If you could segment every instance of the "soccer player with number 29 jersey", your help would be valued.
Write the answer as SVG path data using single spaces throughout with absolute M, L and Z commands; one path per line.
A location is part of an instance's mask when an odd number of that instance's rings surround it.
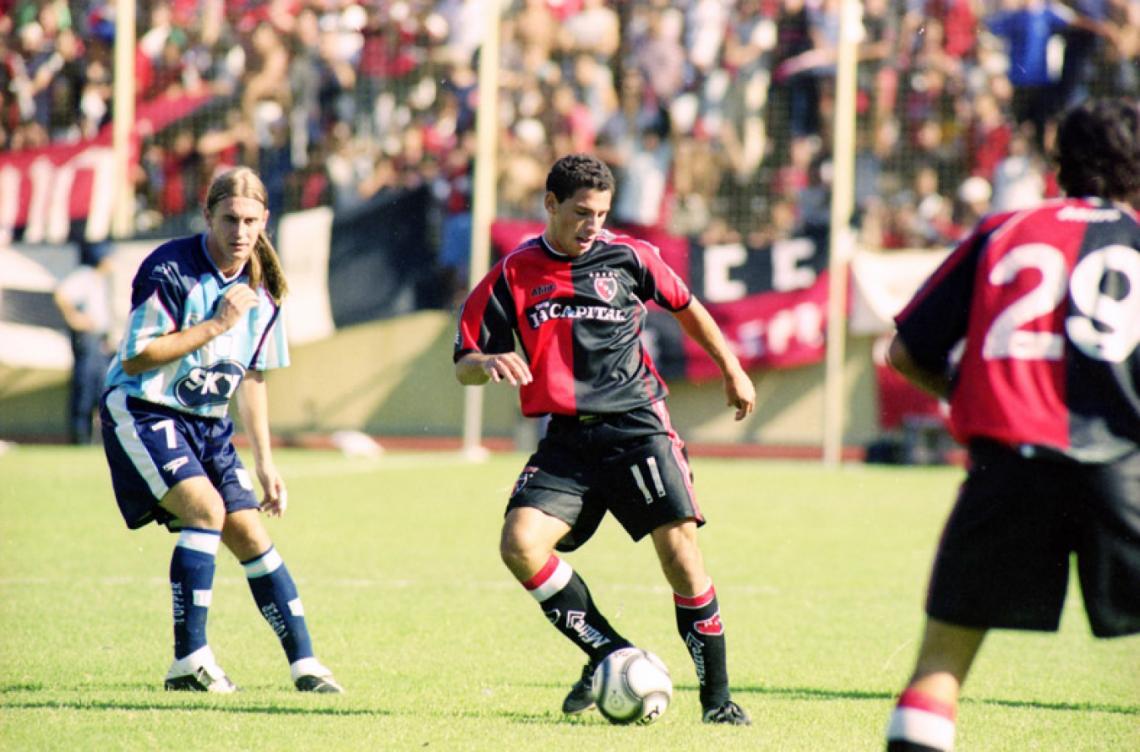
M 130 529 L 158 521 L 179 534 L 170 563 L 174 626 L 174 660 L 164 682 L 165 689 L 230 693 L 237 689 L 217 663 L 205 635 L 218 547 L 223 543 L 242 563 L 255 603 L 282 643 L 297 690 L 337 694 L 343 690 L 314 655 L 298 590 L 260 520 L 260 511 L 279 516 L 286 510 L 286 485 L 272 462 L 264 371 L 289 364 L 280 312 L 287 284 L 264 227 L 268 218 L 266 187 L 251 169 L 239 167 L 218 175 L 208 189 L 205 211 L 208 232 L 167 242 L 144 259 L 133 282 L 129 327 L 110 369 L 101 406 L 103 442 L 120 511 Z M 235 395 L 265 498 L 258 504 L 250 477 L 230 442 L 234 427 L 228 416 L 228 404 Z
M 1068 112 L 1057 133 L 1058 180 L 1068 196 L 1031 209 L 988 216 L 936 271 L 897 318 L 897 333 L 888 352 L 893 366 L 914 383 L 949 400 L 951 430 L 969 449 L 969 470 L 936 554 L 926 604 L 927 622 L 916 668 L 892 715 L 886 738 L 889 752 L 952 750 L 959 690 L 989 628 L 1056 631 L 1064 602 L 1073 552 L 1092 633 L 1100 638 L 1140 633 L 1140 216 L 1140 112 L 1135 100 L 1093 100 Z
M 754 409 L 755 389 L 709 314 L 651 244 L 602 229 L 613 199 L 614 179 L 605 163 L 588 155 L 569 155 L 557 161 L 548 174 L 544 204 L 549 218 L 544 232 L 504 257 L 470 293 L 462 309 L 454 351 L 457 379 L 464 384 L 503 383 L 518 387 L 522 409 L 527 416 L 551 415 L 547 432 L 515 483 L 502 529 L 500 552 L 506 566 L 539 604 L 550 623 L 587 654 L 587 664 L 562 705 L 565 713 L 583 712 L 594 705 L 590 687 L 593 670 L 609 653 L 631 644 L 604 618 L 580 575 L 555 552 L 577 549 L 592 535 L 608 510 L 636 541 L 650 535 L 674 597 L 677 628 L 696 665 L 704 722 L 747 726 L 749 718 L 731 698 L 727 674 L 724 629 L 715 592 L 697 544 L 696 529 L 704 520 L 694 498 L 686 451 L 671 424 L 665 402 L 667 390 L 640 338 L 649 300 L 674 313 L 685 332 L 710 354 L 724 374 L 727 401 L 740 421 Z

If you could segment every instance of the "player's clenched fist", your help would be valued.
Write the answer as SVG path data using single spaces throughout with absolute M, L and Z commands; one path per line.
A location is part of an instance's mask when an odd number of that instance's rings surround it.
M 256 293 L 246 284 L 237 284 L 226 290 L 219 301 L 213 317 L 224 325 L 227 330 L 233 327 L 242 317 L 248 311 L 256 305 L 258 300 Z

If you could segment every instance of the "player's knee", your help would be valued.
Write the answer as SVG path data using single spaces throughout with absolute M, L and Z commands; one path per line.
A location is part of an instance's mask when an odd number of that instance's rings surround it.
M 540 557 L 545 553 L 537 532 L 529 529 L 526 525 L 505 525 L 500 540 L 500 556 L 505 565 L 513 569 L 519 565 L 526 564 L 536 557 Z
M 184 504 L 172 510 L 175 515 L 184 527 L 188 527 L 211 530 L 222 530 L 226 517 L 224 505 L 220 503 L 214 503 L 209 499 L 199 499 L 192 503 Z
M 232 514 L 225 518 L 222 530 L 222 543 L 241 561 L 245 561 L 263 554 L 272 546 L 272 542 L 260 519 L 259 514 L 255 510 L 249 511 L 243 510 Z
M 213 530 L 221 530 L 225 522 L 225 505 L 217 491 L 204 477 L 196 476 L 181 481 L 168 491 L 160 503 L 162 507 L 176 518 L 182 527 L 189 527 Z
M 499 552 L 501 560 L 509 567 L 525 559 L 526 547 L 525 543 L 519 536 L 504 528 L 500 539 Z

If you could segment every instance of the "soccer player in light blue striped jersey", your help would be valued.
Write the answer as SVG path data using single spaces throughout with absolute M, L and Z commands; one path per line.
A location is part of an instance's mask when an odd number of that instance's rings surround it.
M 166 690 L 233 692 L 236 688 L 218 664 L 207 641 L 206 629 L 217 551 L 223 543 L 242 564 L 258 608 L 283 645 L 297 690 L 331 693 L 343 692 L 329 670 L 315 657 L 296 586 L 259 515 L 280 516 L 286 510 L 287 490 L 271 455 L 265 371 L 289 365 L 280 305 L 288 286 L 265 228 L 268 218 L 266 190 L 258 175 L 242 166 L 218 175 L 209 187 L 205 208 L 207 232 L 166 242 L 144 259 L 133 281 L 129 326 L 110 368 L 101 407 L 103 441 L 119 508 L 129 529 L 157 521 L 178 534 L 170 566 L 174 631 L 174 660 L 165 679 Z M 263 497 L 259 503 L 251 479 L 234 449 L 228 407 L 234 396 L 250 444 Z

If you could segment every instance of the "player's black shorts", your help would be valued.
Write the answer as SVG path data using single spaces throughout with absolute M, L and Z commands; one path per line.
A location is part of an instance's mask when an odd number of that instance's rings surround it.
M 575 550 L 592 536 L 609 510 L 635 541 L 665 523 L 692 518 L 699 525 L 705 524 L 692 491 L 692 475 L 683 443 L 672 429 L 664 402 L 659 402 L 621 414 L 585 416 L 552 416 L 547 432 L 517 480 L 507 508 L 534 507 L 569 524 L 572 529 L 557 545 L 559 551 Z
M 967 627 L 1054 631 L 1058 627 L 1070 571 L 1070 554 L 1075 554 L 1082 594 L 1092 631 L 1099 638 L 1140 632 L 1140 451 L 1109 465 L 1081 464 L 1061 458 L 1024 457 L 1012 449 L 989 441 L 971 442 L 970 455 L 971 468 L 944 531 L 933 568 L 926 606 L 929 617 Z

